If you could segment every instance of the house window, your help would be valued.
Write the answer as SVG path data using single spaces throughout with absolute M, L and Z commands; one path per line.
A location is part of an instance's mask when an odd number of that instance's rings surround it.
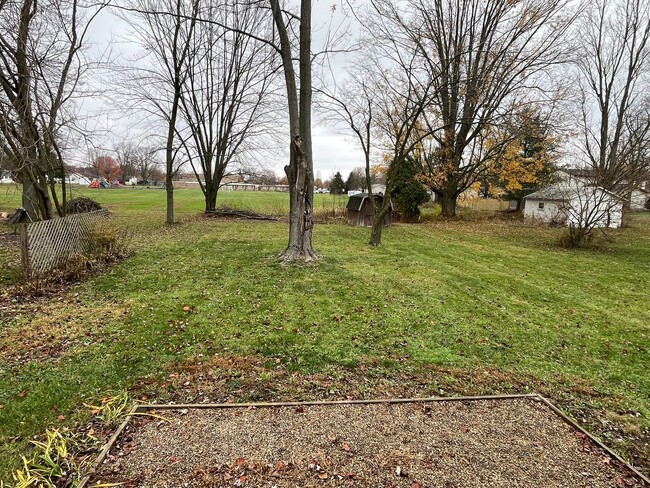
M 540 210 L 543 209 L 544 209 L 544 202 L 539 202 L 538 207 Z

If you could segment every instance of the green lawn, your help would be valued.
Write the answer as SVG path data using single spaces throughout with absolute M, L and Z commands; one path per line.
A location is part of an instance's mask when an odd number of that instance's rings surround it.
M 559 230 L 495 221 L 434 222 L 418 225 L 395 225 L 385 231 L 383 247 L 374 250 L 365 245 L 369 230 L 336 223 L 315 227 L 315 246 L 324 259 L 309 267 L 279 267 L 276 256 L 288 239 L 286 223 L 225 221 L 201 218 L 202 198 L 196 190 L 177 191 L 179 226 L 164 227 L 164 190 L 100 190 L 95 194 L 131 232 L 135 256 L 53 297 L 28 304 L 9 304 L 0 329 L 0 479 L 7 478 L 26 448 L 26 440 L 50 425 L 77 425 L 88 417 L 80 402 L 95 400 L 110 392 L 128 388 L 134 396 L 160 401 L 225 401 L 492 393 L 537 391 L 549 396 L 614 446 L 648 468 L 650 415 L 650 310 L 647 278 L 650 272 L 650 213 L 634 215 L 633 226 L 614 233 L 615 240 L 591 251 L 565 251 L 554 246 Z M 224 193 L 222 203 L 282 214 L 287 194 Z M 316 208 L 332 205 L 332 197 L 316 201 Z M 0 210 L 16 204 L 0 198 Z

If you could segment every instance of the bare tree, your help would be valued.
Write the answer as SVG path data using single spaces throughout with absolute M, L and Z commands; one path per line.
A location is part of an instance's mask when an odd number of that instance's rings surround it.
M 579 74 L 580 106 L 583 149 L 594 183 L 628 198 L 635 186 L 650 176 L 650 164 L 648 157 L 650 142 L 650 57 L 650 4 L 643 0 L 599 0 L 591 3 L 578 26 L 576 43 L 580 46 L 576 62 Z
M 160 173 L 160 167 L 161 163 L 157 156 L 158 150 L 156 147 L 148 146 L 138 146 L 132 142 L 123 142 L 116 147 L 115 151 L 117 160 L 122 171 L 122 178 L 135 177 L 145 181 L 151 181 L 157 178 Z
M 164 122 L 166 134 L 164 141 L 165 158 L 166 208 L 166 224 L 174 224 L 174 194 L 173 179 L 180 168 L 179 153 L 183 144 L 179 137 L 178 119 L 181 106 L 184 83 L 189 75 L 188 67 L 194 54 L 193 41 L 199 8 L 199 0 L 188 2 L 181 0 L 134 0 L 123 17 L 132 24 L 133 33 L 145 51 L 137 66 L 137 74 L 129 86 L 138 99 L 137 106 Z
M 282 61 L 288 105 L 290 138 L 290 162 L 285 168 L 290 190 L 290 224 L 288 245 L 280 258 L 285 262 L 312 261 L 318 258 L 312 244 L 313 220 L 313 201 L 314 185 L 311 124 L 312 114 L 312 53 L 311 49 L 312 31 L 312 0 L 301 0 L 299 14 L 294 14 L 284 9 L 279 0 L 269 0 L 279 42 L 276 47 Z M 298 75 L 294 65 L 294 48 L 292 44 L 290 34 L 293 30 L 292 22 L 298 22 Z
M 441 197 L 444 216 L 455 216 L 457 197 L 474 183 L 485 158 L 477 156 L 476 150 L 482 149 L 480 140 L 487 125 L 498 125 L 499 118 L 507 114 L 504 105 L 513 103 L 520 95 L 541 88 L 536 79 L 549 67 L 565 60 L 565 48 L 561 41 L 575 16 L 569 12 L 566 0 L 532 0 L 521 2 L 498 0 L 487 2 L 480 0 L 409 0 L 405 5 L 387 0 L 372 0 L 374 13 L 379 16 L 386 32 L 392 31 L 394 37 L 409 49 L 417 49 L 435 84 L 435 97 L 426 117 L 442 129 L 433 133 L 437 147 L 435 175 L 431 189 Z
M 131 177 L 137 176 L 137 166 L 136 162 L 138 155 L 138 147 L 132 142 L 123 141 L 115 147 L 114 151 L 116 156 L 117 161 L 121 170 L 121 175 L 125 182 Z
M 583 179 L 571 177 L 561 185 L 564 197 L 565 204 L 562 210 L 565 215 L 568 230 L 562 237 L 560 243 L 566 247 L 584 247 L 590 244 L 596 230 L 604 231 L 611 227 L 619 227 L 622 222 L 622 201 L 619 196 L 603 188 Z
M 373 213 L 377 213 L 377 204 L 372 192 L 371 156 L 377 111 L 375 104 L 375 82 L 368 74 L 368 70 L 362 68 L 350 70 L 349 77 L 338 91 L 334 90 L 319 90 L 325 102 L 323 107 L 326 112 L 326 117 L 331 120 L 345 124 L 352 132 L 357 143 L 364 153 L 364 165 L 365 185 L 373 209 Z
M 74 98 L 80 94 L 80 83 L 90 66 L 84 55 L 84 46 L 90 25 L 105 4 L 97 4 L 92 7 L 83 7 L 75 0 L 47 0 L 41 3 L 34 0 L 21 0 L 14 2 L 3 2 L 0 6 L 0 154 L 4 164 L 23 185 L 23 205 L 32 220 L 53 218 L 55 210 L 59 215 L 64 215 L 66 194 L 65 183 L 64 147 L 63 142 L 74 121 Z M 63 185 L 63 201 L 59 201 L 55 185 L 59 177 Z
M 256 32 L 263 36 L 263 28 L 268 17 L 263 10 L 244 5 L 238 0 L 227 0 L 218 6 L 208 5 L 199 12 L 203 22 L 198 22 L 194 36 L 181 99 L 181 111 L 184 129 L 189 134 L 182 140 L 195 174 L 205 197 L 205 212 L 215 210 L 218 192 L 222 180 L 237 161 L 253 157 L 252 150 L 272 145 L 267 135 L 271 132 L 269 122 L 273 120 L 274 108 L 269 102 L 269 92 L 274 83 L 276 68 L 274 61 L 275 50 L 249 36 L 246 32 Z

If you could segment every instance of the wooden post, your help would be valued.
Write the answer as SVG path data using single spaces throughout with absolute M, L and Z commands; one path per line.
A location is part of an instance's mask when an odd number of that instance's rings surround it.
M 29 243 L 27 229 L 27 224 L 23 223 L 24 224 L 20 224 L 21 248 L 22 275 L 25 280 L 29 279 L 31 274 L 30 264 L 29 259 Z

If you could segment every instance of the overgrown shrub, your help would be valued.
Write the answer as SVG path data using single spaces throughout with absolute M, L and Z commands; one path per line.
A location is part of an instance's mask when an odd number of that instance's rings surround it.
M 66 205 L 66 210 L 67 214 L 74 214 L 85 213 L 100 210 L 102 209 L 101 205 L 93 199 L 86 197 L 79 197 L 68 201 Z
M 558 240 L 558 245 L 565 248 L 583 248 L 588 247 L 592 244 L 593 238 L 592 228 L 581 227 L 572 225 L 567 228 L 567 230 L 561 234 Z
M 126 234 L 125 230 L 121 228 L 112 220 L 98 220 L 91 223 L 83 243 L 85 260 L 101 259 L 120 258 L 127 254 L 126 238 Z

